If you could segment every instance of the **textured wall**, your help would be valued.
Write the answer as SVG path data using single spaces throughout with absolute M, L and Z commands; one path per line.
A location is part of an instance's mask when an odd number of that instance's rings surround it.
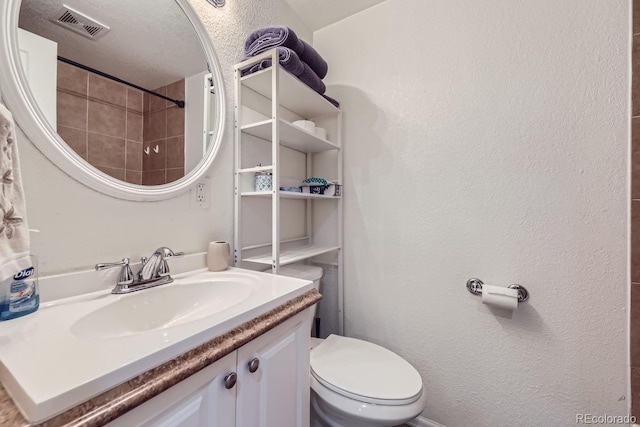
M 345 313 L 347 334 L 380 343 L 405 356 L 422 374 L 429 401 L 424 416 L 450 427 L 574 426 L 577 413 L 626 415 L 628 402 L 627 346 L 629 94 L 629 1 L 611 0 L 513 2 L 505 0 L 390 0 L 315 33 L 314 44 L 332 65 L 327 79 L 329 95 L 341 100 L 344 112 L 345 198 Z M 522 283 L 532 296 L 510 319 L 493 313 L 464 288 L 468 278 L 476 276 L 491 284 Z
M 243 41 L 251 31 L 264 25 L 289 24 L 303 39 L 310 40 L 311 34 L 293 13 L 283 0 L 264 2 L 245 0 L 228 1 L 224 9 L 216 9 L 204 0 L 193 0 L 193 4 L 208 30 L 222 67 L 226 84 L 227 106 L 227 125 L 222 146 L 209 173 L 211 180 L 211 208 L 207 210 L 190 210 L 188 194 L 166 201 L 142 203 L 118 200 L 94 191 L 67 176 L 41 155 L 21 131 L 18 136 L 30 227 L 40 229 L 41 233 L 32 236 L 33 251 L 40 257 L 41 274 L 48 274 L 90 268 L 97 262 L 116 260 L 126 256 L 134 258 L 145 255 L 161 245 L 188 252 L 205 251 L 207 242 L 214 240 L 232 240 L 233 220 L 233 84 L 232 65 L 240 60 Z

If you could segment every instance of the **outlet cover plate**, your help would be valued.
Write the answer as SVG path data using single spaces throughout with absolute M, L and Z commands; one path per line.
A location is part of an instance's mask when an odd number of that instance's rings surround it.
M 210 179 L 206 177 L 198 181 L 195 186 L 191 189 L 190 206 L 193 209 L 208 209 L 210 206 Z

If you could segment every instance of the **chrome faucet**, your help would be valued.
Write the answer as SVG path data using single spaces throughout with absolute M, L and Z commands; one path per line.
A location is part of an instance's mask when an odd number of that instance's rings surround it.
M 113 294 L 123 294 L 174 282 L 171 277 L 167 259 L 185 256 L 183 252 L 173 252 L 170 248 L 164 247 L 160 247 L 154 251 L 150 258 L 144 257 L 141 258 L 142 266 L 135 278 L 129 265 L 129 258 L 125 258 L 120 262 L 96 264 L 95 269 L 100 270 L 113 267 L 121 266 L 122 269 L 118 277 L 116 285 L 112 291 Z

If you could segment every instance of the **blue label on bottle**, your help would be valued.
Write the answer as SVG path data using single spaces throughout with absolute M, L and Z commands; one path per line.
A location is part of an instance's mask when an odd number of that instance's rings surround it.
M 30 283 L 21 281 L 22 282 L 15 282 L 11 283 L 10 298 L 10 311 L 15 312 L 23 311 L 27 309 L 32 308 L 35 301 L 33 298 L 36 292 L 36 286 L 34 281 Z
M 34 266 L 20 271 L 13 276 L 13 279 L 10 278 L 4 281 L 0 282 L 0 293 L 4 294 L 3 301 L 0 301 L 0 321 L 7 320 L 22 316 L 28 314 L 37 310 L 39 306 L 39 298 L 37 284 L 34 274 Z

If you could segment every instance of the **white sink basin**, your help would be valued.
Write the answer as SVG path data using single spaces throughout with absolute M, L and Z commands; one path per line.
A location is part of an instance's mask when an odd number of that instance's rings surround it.
M 172 283 L 123 295 L 111 295 L 112 282 L 105 283 L 102 290 L 44 303 L 34 314 L 2 323 L 0 330 L 0 380 L 28 420 L 34 423 L 41 422 L 115 386 L 233 329 L 313 288 L 312 282 L 269 274 L 231 268 L 223 272 L 214 273 L 202 270 L 176 275 Z
M 115 338 L 147 332 L 152 330 L 168 328 L 197 320 L 215 314 L 233 307 L 250 297 L 258 285 L 252 281 L 210 280 L 201 280 L 192 282 L 177 282 L 172 286 L 163 285 L 120 296 L 116 301 L 84 316 L 71 325 L 70 331 L 74 336 L 84 339 L 94 339 Z

